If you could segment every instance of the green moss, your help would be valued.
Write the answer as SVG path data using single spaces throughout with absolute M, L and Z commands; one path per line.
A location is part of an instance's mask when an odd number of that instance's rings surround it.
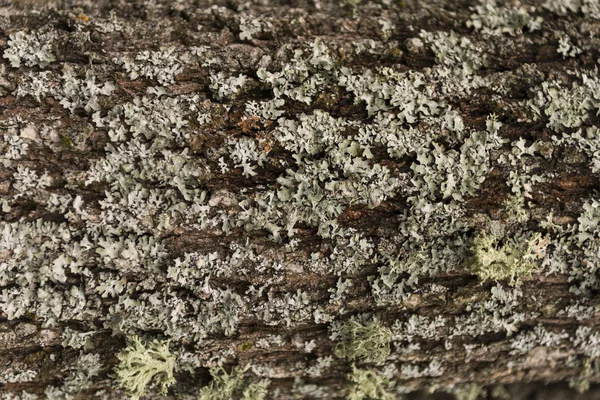
M 390 353 L 390 343 L 392 336 L 392 332 L 388 328 L 381 326 L 379 320 L 375 320 L 365 326 L 352 319 L 345 323 L 340 332 L 342 339 L 337 345 L 335 349 L 335 354 L 340 357 L 345 357 L 352 360 L 363 360 L 367 362 L 380 363 L 384 361 Z
M 69 148 L 71 148 L 73 145 L 72 141 L 69 137 L 65 135 L 61 135 L 60 137 L 61 143 L 64 147 Z
M 239 346 L 239 350 L 242 352 L 245 352 L 249 350 L 253 347 L 253 343 L 249 341 L 247 341 L 243 343 Z
M 115 369 L 119 385 L 129 393 L 131 399 L 137 399 L 145 393 L 150 382 L 153 381 L 160 389 L 161 393 L 166 394 L 168 387 L 175 383 L 173 372 L 176 356 L 170 353 L 169 348 L 169 342 L 155 340 L 144 344 L 138 336 L 133 336 L 130 340 L 131 343 L 117 355 L 121 363 Z

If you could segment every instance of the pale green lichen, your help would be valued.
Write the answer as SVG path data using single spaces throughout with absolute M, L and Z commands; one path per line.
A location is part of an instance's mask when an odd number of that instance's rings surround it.
M 447 32 L 439 31 L 434 33 L 421 30 L 419 36 L 426 44 L 430 45 L 431 49 L 436 57 L 436 62 L 441 65 L 452 68 L 456 68 L 456 72 L 466 75 L 470 75 L 479 69 L 487 66 L 489 62 L 483 48 L 480 44 L 475 43 L 469 38 L 465 36 L 460 36 L 453 31 Z
M 519 223 L 525 222 L 529 219 L 528 214 L 525 208 L 525 201 L 523 196 L 517 195 L 509 195 L 502 203 L 507 213 L 507 221 L 513 221 Z
M 546 126 L 557 132 L 561 132 L 568 128 L 577 128 L 587 121 L 592 113 L 597 114 L 600 107 L 600 82 L 593 71 L 583 71 L 575 74 L 582 82 L 574 81 L 570 87 L 557 80 L 545 81 L 541 85 L 531 90 L 533 96 L 525 103 L 534 113 L 534 120 L 546 116 L 548 120 Z
M 581 48 L 578 47 L 572 43 L 570 38 L 567 34 L 559 38 L 557 52 L 563 56 L 563 58 L 570 57 L 575 57 L 579 55 L 583 52 Z
M 466 22 L 466 26 L 470 27 L 485 34 L 494 35 L 508 34 L 512 36 L 523 34 L 524 28 L 531 32 L 540 29 L 543 20 L 540 16 L 536 17 L 531 16 L 525 7 L 513 5 L 511 7 L 507 4 L 497 5 L 495 0 L 482 0 L 479 5 L 471 8 L 474 12 L 471 16 L 471 20 Z
M 351 382 L 347 389 L 346 398 L 349 400 L 365 400 L 369 399 L 374 400 L 393 400 L 397 399 L 397 396 L 390 392 L 391 386 L 394 384 L 389 379 L 381 375 L 376 369 L 360 369 L 353 365 L 352 373 L 348 374 L 348 378 Z
M 130 340 L 130 344 L 117 355 L 120 361 L 119 365 L 115 369 L 118 384 L 129 393 L 130 399 L 135 400 L 146 393 L 148 386 L 151 382 L 158 387 L 161 393 L 166 394 L 167 390 L 175 381 L 173 374 L 175 364 L 176 356 L 169 351 L 169 341 L 164 341 L 154 340 L 150 342 L 142 343 L 141 339 L 137 336 L 133 336 Z
M 546 0 L 543 4 L 544 8 L 560 16 L 567 16 L 568 14 L 581 12 L 581 13 L 586 16 L 600 21 L 600 2 L 597 0 Z
M 251 382 L 243 376 L 250 367 L 250 363 L 242 368 L 234 366 L 229 374 L 221 365 L 210 369 L 211 376 L 213 377 L 213 381 L 207 386 L 203 387 L 199 393 L 198 400 L 229 400 L 235 398 L 242 400 L 262 400 L 267 396 L 268 392 L 267 388 L 270 382 L 266 378 L 257 382 Z
M 26 33 L 23 30 L 15 33 L 10 34 L 8 42 L 8 47 L 4 52 L 3 57 L 10 61 L 11 67 L 18 68 L 23 64 L 29 67 L 38 66 L 43 69 L 49 64 L 57 60 L 52 48 L 55 34 L 52 31 L 43 33 L 37 32 Z
M 569 336 L 564 330 L 558 333 L 546 329 L 543 325 L 539 324 L 531 330 L 521 333 L 510 341 L 511 354 L 518 354 L 523 355 L 527 354 L 535 348 L 540 347 L 555 348 L 560 346 Z
M 313 97 L 317 95 L 324 89 L 325 83 L 331 79 L 331 75 L 335 72 L 336 64 L 334 59 L 330 54 L 328 47 L 318 37 L 314 42 L 309 45 L 309 49 L 297 48 L 293 50 L 293 55 L 289 63 L 285 64 L 283 68 L 279 71 L 271 72 L 262 67 L 257 70 L 256 74 L 260 81 L 266 83 L 272 87 L 275 98 L 281 98 L 283 94 L 293 100 L 306 103 L 308 106 L 312 103 Z
M 492 399 L 503 400 L 510 400 L 512 397 L 510 392 L 501 384 L 495 386 L 490 389 L 489 394 L 490 395 Z
M 366 326 L 353 319 L 349 319 L 342 327 L 340 331 L 341 340 L 337 345 L 335 349 L 335 354 L 340 357 L 345 357 L 351 360 L 361 360 L 373 363 L 380 363 L 384 361 L 390 353 L 390 343 L 393 335 L 390 329 L 381 325 L 378 320 L 374 320 Z
M 595 368 L 592 368 L 592 361 L 590 358 L 586 357 L 582 362 L 581 370 L 578 376 L 571 377 L 568 381 L 569 387 L 573 389 L 576 392 L 580 394 L 587 392 L 590 388 L 590 379 L 594 373 L 598 370 L 596 362 L 595 364 Z
M 600 140 L 597 139 L 600 137 L 600 129 L 595 126 L 591 126 L 585 129 L 580 129 L 572 133 L 564 134 L 560 137 L 556 136 L 556 135 L 552 137 L 553 142 L 558 145 L 563 145 L 568 148 L 574 148 L 585 153 L 588 158 L 588 164 L 592 172 L 596 173 L 600 172 Z
M 487 300 L 468 304 L 465 310 L 466 314 L 458 315 L 453 318 L 453 325 L 450 329 L 449 338 L 459 337 L 472 338 L 491 332 L 504 332 L 508 337 L 518 331 L 521 324 L 528 319 L 532 319 L 534 314 L 521 309 L 523 302 L 523 291 L 519 288 L 506 288 L 499 283 L 490 289 L 491 295 Z
M 216 100 L 222 101 L 235 98 L 240 93 L 247 81 L 247 76 L 239 73 L 238 76 L 227 76 L 223 71 L 215 74 L 210 74 L 210 84 L 209 86 Z
M 453 392 L 456 400 L 477 400 L 482 396 L 486 396 L 487 392 L 481 385 L 474 383 L 469 383 L 455 388 Z
M 482 283 L 489 279 L 497 281 L 502 280 L 509 280 L 509 284 L 514 286 L 520 284 L 521 279 L 530 276 L 537 266 L 536 260 L 540 259 L 546 243 L 541 237 L 541 234 L 537 233 L 533 234 L 531 238 L 527 239 L 523 238 L 507 238 L 502 245 L 495 237 L 484 232 L 479 234 L 474 238 L 471 250 L 472 256 L 468 261 L 468 268 L 474 273 L 479 276 Z
M 133 61 L 128 58 L 116 58 L 113 60 L 116 64 L 120 64 L 128 74 L 130 79 L 134 80 L 140 77 L 152 80 L 156 80 L 160 85 L 165 86 L 175 83 L 175 76 L 184 70 L 179 59 L 175 48 L 171 47 L 169 48 L 164 48 L 159 51 L 150 51 L 146 50 L 138 53 Z

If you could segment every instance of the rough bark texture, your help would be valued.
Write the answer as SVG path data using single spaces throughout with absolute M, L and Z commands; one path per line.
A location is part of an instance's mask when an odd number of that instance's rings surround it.
M 598 1 L 494 2 L 427 0 L 340 2 L 325 1 L 113 1 L 1 2 L 0 15 L 2 66 L 0 189 L 0 398 L 124 398 L 131 395 L 117 378 L 118 354 L 136 334 L 146 340 L 170 340 L 170 351 L 177 356 L 173 383 L 162 396 L 154 380 L 144 391 L 149 398 L 222 398 L 242 396 L 243 387 L 268 379 L 267 398 L 508 398 L 521 399 L 598 398 L 600 339 L 596 265 L 600 262 L 598 195 L 600 82 L 600 5 Z M 382 361 L 372 359 L 373 347 L 362 358 L 341 350 L 369 340 L 344 331 L 352 319 L 367 327 L 378 322 L 391 336 Z M 240 391 L 220 397 L 210 372 L 249 364 Z M 360 371 L 373 369 L 385 381 L 378 396 L 351 384 L 352 365 Z

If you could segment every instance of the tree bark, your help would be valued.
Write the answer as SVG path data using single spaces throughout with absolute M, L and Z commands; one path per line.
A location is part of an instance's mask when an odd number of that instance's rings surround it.
M 352 393 L 352 367 L 375 370 L 391 383 L 384 385 L 391 398 L 435 398 L 598 399 L 600 341 L 594 248 L 600 243 L 593 201 L 598 198 L 597 150 L 600 96 L 590 80 L 598 79 L 600 7 L 594 0 L 567 5 L 557 1 L 492 2 L 427 0 L 341 2 L 329 1 L 101 1 L 91 2 L 2 1 L 0 17 L 2 60 L 0 203 L 0 394 L 3 398 L 127 398 L 116 374 L 120 353 L 135 334 L 147 341 L 167 340 L 176 359 L 173 383 L 164 395 L 151 383 L 144 394 L 150 398 L 195 398 L 211 381 L 215 366 L 247 366 L 245 386 L 268 378 L 268 398 L 345 398 Z M 375 319 L 392 334 L 389 353 L 381 363 L 342 354 L 339 344 L 345 340 L 341 327 L 353 318 L 366 327 Z M 482 235 L 498 239 L 484 255 L 492 259 L 492 279 L 485 279 L 475 242 Z M 499 268 L 516 268 L 532 258 L 534 273 L 500 276 Z M 250 106 L 275 99 L 284 100 L 266 112 Z M 379 129 L 367 145 L 366 128 Z M 384 132 L 387 117 L 400 122 Z M 495 120 L 500 142 L 493 145 Z

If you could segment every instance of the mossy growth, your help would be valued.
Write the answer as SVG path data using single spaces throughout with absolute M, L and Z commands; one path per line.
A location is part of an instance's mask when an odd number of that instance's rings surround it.
M 531 277 L 531 273 L 536 269 L 537 264 L 536 260 L 542 257 L 542 253 L 547 242 L 546 240 L 542 239 L 540 233 L 535 233 L 530 239 L 522 238 L 506 238 L 501 245 L 496 237 L 484 233 L 480 233 L 474 238 L 471 250 L 472 255 L 467 262 L 467 268 L 473 273 L 479 276 L 480 280 L 484 282 L 490 279 L 495 281 L 508 280 L 511 286 L 515 286 L 520 284 L 522 278 Z
M 366 326 L 353 319 L 349 319 L 342 327 L 340 331 L 341 340 L 337 345 L 335 349 L 335 354 L 339 357 L 345 357 L 351 360 L 362 360 L 373 363 L 380 363 L 384 361 L 390 353 L 390 343 L 392 338 L 392 334 L 391 330 L 381 325 L 378 320 L 374 320 Z
M 374 400 L 394 400 L 398 397 L 389 391 L 393 384 L 389 379 L 383 376 L 375 369 L 362 369 L 356 368 L 353 364 L 353 369 L 352 373 L 348 374 L 348 379 L 352 382 L 347 388 L 346 398 L 349 400 L 365 400 L 369 399 Z
M 71 139 L 67 136 L 65 135 L 61 135 L 60 138 L 61 143 L 64 147 L 69 148 L 73 147 L 73 143 Z
M 265 399 L 268 393 L 267 388 L 270 382 L 266 378 L 257 382 L 250 382 L 244 375 L 250 366 L 249 364 L 242 368 L 234 367 L 229 374 L 221 365 L 210 369 L 210 372 L 213 379 L 210 384 L 201 389 L 198 398 L 200 400 L 228 400 L 232 399 L 251 400 L 261 400 Z
M 154 340 L 150 342 L 143 343 L 138 336 L 134 336 L 129 339 L 130 344 L 117 355 L 120 362 L 115 369 L 119 385 L 128 392 L 131 400 L 136 400 L 146 393 L 148 386 L 152 381 L 154 386 L 158 387 L 161 394 L 166 394 L 167 390 L 175 381 L 173 374 L 175 364 L 176 356 L 170 353 L 169 346 L 169 341 L 164 341 Z

